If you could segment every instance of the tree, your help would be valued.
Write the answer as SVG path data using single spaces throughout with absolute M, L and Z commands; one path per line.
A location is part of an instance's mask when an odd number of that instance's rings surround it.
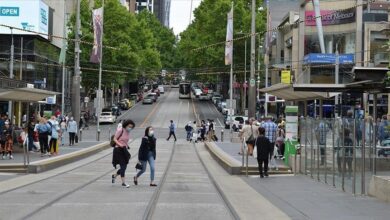
M 231 8 L 231 0 L 204 0 L 194 12 L 195 18 L 193 22 L 189 26 L 180 36 L 181 38 L 178 44 L 178 50 L 182 57 L 181 64 L 182 67 L 189 67 L 196 70 L 191 71 L 194 75 L 200 68 L 205 72 L 228 72 L 230 67 L 224 65 L 224 53 L 225 45 L 221 44 L 203 49 L 199 52 L 194 52 L 193 49 L 212 44 L 225 41 L 226 35 L 227 14 Z M 234 38 L 241 37 L 244 35 L 238 35 L 239 32 L 244 33 L 249 33 L 251 24 L 251 0 L 236 0 L 234 3 Z M 244 48 L 245 40 L 234 41 L 234 70 L 244 70 Z M 265 12 L 261 12 L 257 14 L 256 23 L 256 31 L 260 32 L 265 30 Z M 197 77 L 205 80 L 216 80 L 216 75 L 208 75 Z M 262 1 L 258 0 L 257 5 L 262 4 Z M 243 78 L 243 74 L 237 76 Z M 248 56 L 249 58 L 249 49 Z
M 102 85 L 110 88 L 112 84 L 121 85 L 125 82 L 135 80 L 141 75 L 151 78 L 160 71 L 163 65 L 172 66 L 171 54 L 174 50 L 175 39 L 172 31 L 162 26 L 152 14 L 144 12 L 139 15 L 130 13 L 116 0 L 105 0 L 104 15 L 104 24 L 103 45 L 112 47 L 116 49 L 103 47 L 103 60 Z M 80 48 L 82 52 L 80 58 L 80 63 L 82 70 L 82 85 L 86 91 L 93 91 L 97 89 L 98 81 L 98 71 L 88 69 L 98 69 L 100 64 L 94 64 L 89 62 L 90 55 L 92 48 L 92 44 L 81 43 Z M 88 0 L 81 0 L 81 30 L 82 34 L 81 39 L 84 42 L 93 42 L 93 32 L 91 10 Z M 67 38 L 74 39 L 75 35 L 75 27 L 76 15 L 73 13 L 67 27 L 71 30 Z M 70 41 L 68 48 L 67 65 L 73 65 L 74 61 L 74 42 Z M 94 8 L 101 8 L 101 0 L 96 0 Z M 112 70 L 110 72 L 104 70 Z

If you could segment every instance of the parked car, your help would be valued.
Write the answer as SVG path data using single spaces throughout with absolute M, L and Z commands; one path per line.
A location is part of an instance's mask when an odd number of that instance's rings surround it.
M 165 93 L 165 89 L 164 89 L 163 85 L 159 85 L 158 88 L 160 92 L 160 94 L 164 94 Z
M 134 93 L 132 94 L 130 94 L 129 99 L 135 102 L 139 102 L 140 100 L 138 94 Z
M 153 104 L 155 101 L 155 96 L 150 94 L 149 94 L 143 98 L 143 102 L 141 103 L 146 104 Z
M 128 99 L 123 99 L 122 98 L 121 103 L 125 103 L 127 107 L 126 110 L 131 108 L 132 106 L 133 108 L 133 102 L 132 102 Z
M 222 101 L 218 103 L 217 108 L 218 111 L 222 112 L 223 108 L 226 108 L 226 102 L 224 101 Z
M 116 119 L 116 116 L 110 111 L 104 111 L 100 114 L 99 121 L 100 119 L 100 123 L 111 123 L 111 124 L 115 123 Z
M 218 100 L 221 100 L 223 98 L 219 96 L 213 96 L 211 99 L 214 105 L 215 104 L 216 104 Z
M 202 101 L 208 101 L 209 99 L 209 98 L 208 94 L 202 93 L 201 93 L 199 97 L 199 100 Z
M 194 94 L 196 98 L 199 98 L 202 93 L 202 90 L 200 89 L 195 89 Z
M 109 107 L 104 108 L 103 107 L 102 112 L 109 112 L 111 111 L 113 115 L 117 117 L 117 116 L 121 115 L 121 112 L 119 107 L 117 106 L 111 106 Z
M 235 120 L 233 120 L 232 130 L 236 132 L 240 130 L 243 127 L 245 120 L 248 120 L 248 118 L 249 117 L 236 115 L 231 117 Z M 225 129 L 230 129 L 230 116 L 227 116 L 225 119 Z
M 157 93 L 153 93 L 155 92 L 147 94 L 150 95 L 154 96 L 154 101 L 155 103 L 158 99 L 158 97 Z

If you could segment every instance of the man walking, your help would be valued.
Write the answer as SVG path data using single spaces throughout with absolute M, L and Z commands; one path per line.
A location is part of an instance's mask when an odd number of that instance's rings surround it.
M 169 131 L 169 137 L 167 139 L 168 142 L 170 138 L 173 134 L 174 140 L 175 142 L 177 139 L 175 134 L 176 128 L 175 123 L 174 125 L 173 120 L 170 120 Z
M 264 136 L 269 140 L 270 144 L 269 156 L 270 160 L 272 159 L 273 155 L 276 138 L 277 128 L 278 128 L 276 124 L 270 119 L 272 118 L 268 118 L 266 122 L 262 124 L 262 126 L 265 130 L 265 134 Z M 275 166 L 276 169 L 276 164 L 274 164 Z
M 190 141 L 192 136 L 193 128 L 192 129 L 192 124 L 190 121 L 185 127 L 185 129 L 187 133 L 187 141 Z

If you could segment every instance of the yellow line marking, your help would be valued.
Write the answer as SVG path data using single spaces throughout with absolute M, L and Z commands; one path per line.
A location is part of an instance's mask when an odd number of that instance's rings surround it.
M 145 123 L 147 122 L 152 115 L 156 111 L 157 107 L 160 103 L 160 101 L 158 102 L 157 103 L 154 107 L 153 109 L 147 116 L 144 120 L 140 127 L 140 128 L 144 128 Z

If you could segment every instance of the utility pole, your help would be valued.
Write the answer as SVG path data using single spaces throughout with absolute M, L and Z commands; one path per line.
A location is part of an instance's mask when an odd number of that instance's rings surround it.
M 61 107 L 61 115 L 64 116 L 65 112 L 65 81 L 66 69 L 65 65 L 66 59 L 66 53 L 67 41 L 65 40 L 66 34 L 66 24 L 68 19 L 68 14 L 66 14 L 66 4 L 65 0 L 63 0 L 64 13 L 64 17 L 63 34 L 63 41 L 62 50 L 63 55 L 62 60 L 62 88 Z
M 267 0 L 266 12 L 267 16 L 266 23 L 266 46 L 265 51 L 266 49 L 265 58 L 265 86 L 267 89 L 268 85 L 268 77 L 269 69 L 268 71 L 269 59 L 269 42 L 270 44 L 269 33 L 267 32 L 271 31 L 269 29 L 269 0 Z M 268 117 L 268 95 L 266 92 L 265 97 L 265 102 L 264 107 L 265 117 Z
M 10 60 L 10 78 L 13 79 L 14 77 L 13 71 L 14 69 L 14 41 L 13 32 L 13 28 L 10 28 L 11 32 L 11 43 Z M 8 107 L 8 111 L 10 122 L 11 124 L 13 121 L 13 102 L 11 101 L 9 101 Z
M 248 110 L 248 116 L 251 117 L 255 117 L 256 110 L 255 89 L 255 37 L 256 31 L 255 27 L 256 7 L 256 0 L 252 0 L 252 12 L 251 33 L 251 58 L 250 81 L 249 94 L 248 105 L 249 103 Z
M 336 58 L 335 65 L 336 63 L 335 68 L 335 84 L 339 84 L 339 59 L 338 44 L 336 44 Z M 338 108 L 339 102 L 339 97 L 337 94 L 335 97 L 335 104 L 336 108 L 337 108 Z M 335 113 L 335 117 L 338 117 L 339 115 L 338 111 L 336 110 L 338 109 L 336 109 Z
M 101 35 L 99 45 L 100 43 L 100 47 L 99 71 L 98 84 L 97 101 L 98 99 L 97 108 L 97 141 L 100 141 L 100 122 L 101 108 L 102 108 L 101 104 L 103 95 L 102 92 L 101 88 L 102 80 L 102 65 L 103 51 L 103 47 L 104 21 L 104 9 L 105 1 L 103 0 L 102 3 L 102 22 L 103 22 L 101 26 Z M 106 87 L 105 87 L 106 89 L 108 88 Z
M 73 80 L 72 107 L 72 114 L 74 118 L 74 120 L 78 123 L 80 120 L 80 51 L 80 30 L 81 26 L 80 17 L 80 1 L 82 0 L 77 0 L 77 4 L 76 23 L 75 44 L 75 60 L 74 75 Z
M 246 104 L 247 88 L 246 76 L 247 74 L 247 39 L 245 39 L 245 65 L 244 70 L 245 68 L 244 73 L 244 93 L 243 104 L 244 102 L 243 109 L 244 114 L 245 116 Z
M 23 37 L 21 37 L 20 48 L 20 61 L 19 76 L 19 80 L 22 80 L 23 65 Z M 22 102 L 19 101 L 17 104 L 18 105 L 17 108 L 17 125 L 20 127 L 22 124 Z

